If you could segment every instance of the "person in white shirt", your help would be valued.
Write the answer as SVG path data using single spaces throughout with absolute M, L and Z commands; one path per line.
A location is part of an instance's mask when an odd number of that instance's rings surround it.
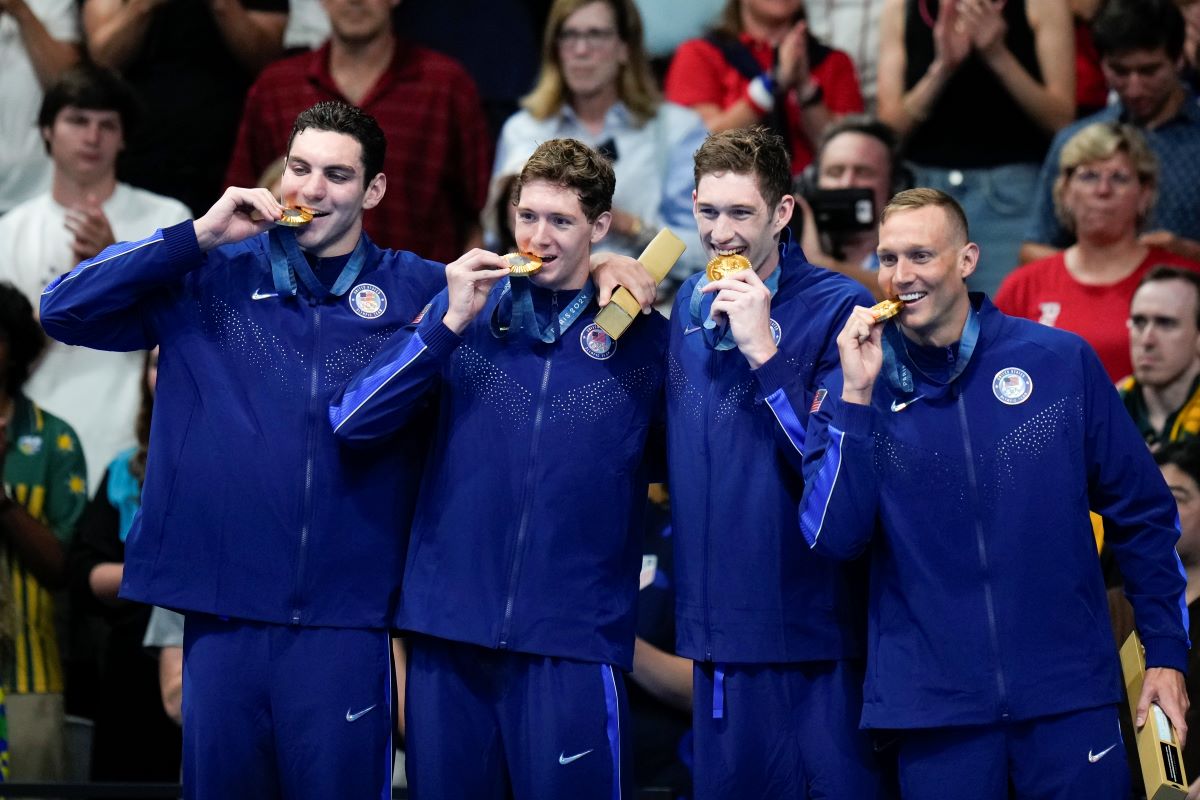
M 41 292 L 49 282 L 116 241 L 136 241 L 163 227 L 189 219 L 190 211 L 178 201 L 117 182 L 115 164 L 139 105 L 132 91 L 114 72 L 83 64 L 70 70 L 46 91 L 37 124 L 53 165 L 51 190 L 24 202 L 0 218 L 0 280 L 12 282 L 37 307 Z M 88 486 L 98 486 L 105 467 L 120 451 L 134 445 L 134 420 L 139 406 L 143 353 L 111 353 L 51 342 L 24 389 L 27 395 L 42 407 L 69 422 L 79 434 L 88 464 Z

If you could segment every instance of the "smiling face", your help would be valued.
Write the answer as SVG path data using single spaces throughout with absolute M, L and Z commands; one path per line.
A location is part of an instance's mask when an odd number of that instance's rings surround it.
M 281 182 L 281 201 L 285 206 L 298 205 L 311 209 L 314 213 L 313 221 L 296 230 L 296 238 L 301 247 L 319 257 L 343 255 L 352 251 L 357 244 L 361 232 L 363 212 L 376 206 L 382 198 L 386 187 L 386 180 L 382 172 L 365 181 L 361 146 L 355 138 L 346 134 L 309 128 L 297 134 L 293 140 Z
M 967 242 L 961 230 L 952 224 L 948 212 L 935 205 L 891 213 L 880 227 L 878 251 L 880 264 L 878 276 L 879 285 L 887 297 L 902 299 L 906 303 L 897 318 L 906 336 L 920 344 L 948 346 L 960 338 L 969 308 L 966 278 L 974 271 L 978 258 L 978 246 Z
M 538 256 L 543 262 L 542 269 L 530 278 L 537 286 L 555 290 L 578 289 L 583 287 L 589 275 L 591 246 L 602 239 L 608 230 L 611 219 L 611 212 L 600 213 L 594 222 L 588 221 L 577 192 L 569 187 L 542 180 L 532 180 L 522 186 L 517 202 L 514 233 L 518 247 L 523 252 Z
M 720 172 L 706 174 L 701 177 L 693 194 L 693 209 L 701 241 L 709 259 L 719 255 L 740 254 L 749 260 L 760 277 L 765 278 L 774 270 L 779 260 L 778 237 L 790 219 L 794 206 L 794 197 L 785 194 L 774 208 L 768 207 L 754 175 L 747 173 Z

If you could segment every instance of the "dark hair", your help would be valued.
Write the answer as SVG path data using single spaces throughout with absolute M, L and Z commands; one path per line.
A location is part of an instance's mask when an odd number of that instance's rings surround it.
M 1152 267 L 1148 273 L 1140 280 L 1137 290 L 1150 283 L 1172 280 L 1177 280 L 1189 284 L 1195 291 L 1195 311 L 1197 328 L 1200 329 L 1200 274 L 1190 270 L 1163 264 Z
M 886 148 L 893 163 L 895 162 L 898 144 L 898 140 L 894 130 L 885 123 L 872 116 L 864 114 L 853 114 L 842 118 L 826 127 L 821 137 L 817 151 L 818 156 L 833 139 L 845 133 L 858 133 L 876 139 Z
M 308 129 L 346 134 L 359 142 L 362 152 L 363 179 L 364 187 L 369 185 L 376 175 L 382 172 L 387 146 L 386 137 L 374 118 L 356 107 L 334 99 L 317 103 L 299 114 L 294 123 L 287 145 L 287 153 L 289 157 L 293 141 L 298 134 Z
M 541 144 L 528 159 L 517 179 L 513 192 L 514 204 L 519 197 L 523 187 L 534 181 L 543 181 L 576 191 L 588 222 L 594 222 L 601 214 L 610 210 L 616 181 L 611 162 L 601 154 L 576 139 L 552 139 Z
M 1200 488 L 1200 440 L 1189 439 L 1167 442 L 1153 452 L 1154 461 L 1160 466 L 1170 464 L 1175 466 L 1188 475 Z
M 704 175 L 727 172 L 754 176 L 760 192 L 769 208 L 773 209 L 785 195 L 790 194 L 792 185 L 791 162 L 787 147 L 781 136 L 765 127 L 755 127 L 730 130 L 710 135 L 694 154 L 694 180 L 697 187 Z
M 7 344 L 7 370 L 4 376 L 6 391 L 11 395 L 19 391 L 28 379 L 31 367 L 44 348 L 46 343 L 45 334 L 34 316 L 32 305 L 22 292 L 9 282 L 0 282 L 0 340 Z
M 1182 52 L 1185 33 L 1185 24 L 1181 13 L 1174 0 L 1107 0 L 1093 21 L 1091 27 L 1094 43 L 1101 58 L 1111 55 L 1138 50 L 1156 50 L 1162 47 L 1172 61 L 1178 60 Z
M 141 104 L 134 90 L 115 72 L 84 61 L 66 71 L 45 91 L 38 117 L 38 126 L 42 128 L 53 126 L 56 117 L 63 108 L 70 106 L 88 110 L 116 111 L 120 118 L 124 135 L 128 137 L 139 121 L 142 111 Z

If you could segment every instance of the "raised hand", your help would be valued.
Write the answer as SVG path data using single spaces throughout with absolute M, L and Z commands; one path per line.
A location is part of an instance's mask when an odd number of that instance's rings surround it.
M 218 201 L 199 219 L 195 221 L 194 226 L 200 249 L 206 251 L 222 245 L 241 241 L 270 229 L 282 213 L 283 207 L 267 189 L 229 187 Z
M 883 325 L 878 323 L 869 308 L 856 306 L 837 339 L 843 376 L 842 400 L 862 405 L 869 405 L 874 384 L 881 370 L 883 358 L 882 343 Z
M 706 293 L 717 293 L 711 308 L 712 318 L 719 322 L 727 321 L 735 343 L 746 358 L 752 368 L 757 368 L 776 354 L 777 347 L 770 329 L 770 314 L 771 294 L 763 282 L 752 269 L 745 269 L 706 285 L 702 291 Z
M 456 333 L 461 334 L 484 306 L 493 287 L 499 279 L 509 274 L 508 266 L 501 256 L 485 250 L 473 249 L 446 267 L 448 290 L 448 309 L 442 322 Z
M 115 236 L 99 201 L 93 195 L 88 195 L 82 204 L 71 207 L 66 211 L 64 225 L 73 235 L 72 248 L 75 260 L 80 262 L 94 257 L 104 249 L 115 242 Z

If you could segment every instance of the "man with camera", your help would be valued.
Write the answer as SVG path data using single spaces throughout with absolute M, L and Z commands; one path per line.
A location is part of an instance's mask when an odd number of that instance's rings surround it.
M 799 232 L 804 252 L 811 262 L 845 274 L 861 283 L 878 296 L 879 291 L 875 273 L 879 264 L 875 251 L 878 242 L 877 216 L 897 187 L 896 137 L 888 126 L 870 116 L 857 115 L 844 118 L 827 129 L 813 165 L 803 174 L 796 188 L 804 226 Z

